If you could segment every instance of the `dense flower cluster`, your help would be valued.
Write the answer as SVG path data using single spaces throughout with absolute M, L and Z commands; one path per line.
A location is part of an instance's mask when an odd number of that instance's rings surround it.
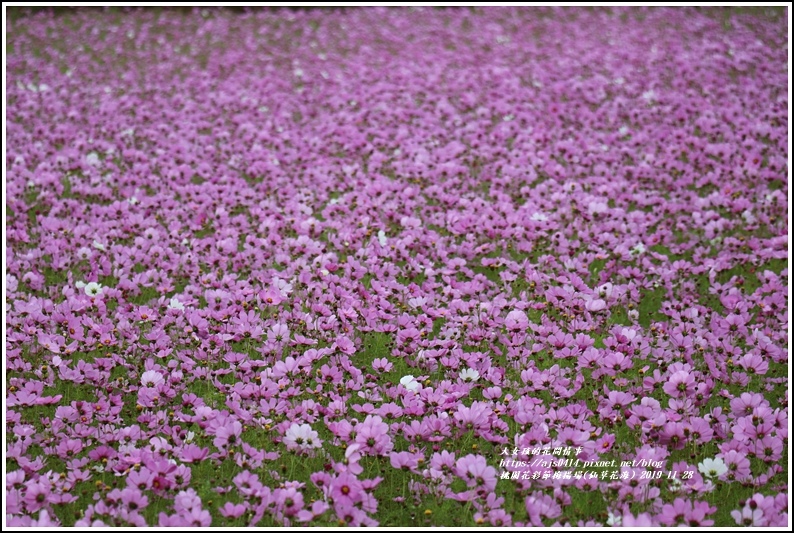
M 339 11 L 78 10 L 57 16 L 46 11 L 9 24 L 7 73 L 6 298 L 6 514 L 9 525 L 409 525 L 787 525 L 788 210 L 786 24 L 765 14 L 724 18 L 692 9 L 374 8 Z M 552 462 L 565 448 L 576 460 L 618 464 L 584 477 Z M 521 465 L 523 454 L 548 460 Z

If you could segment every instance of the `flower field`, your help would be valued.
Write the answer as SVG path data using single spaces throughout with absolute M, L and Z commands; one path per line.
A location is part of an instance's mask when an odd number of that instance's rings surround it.
M 16 17 L 7 24 L 5 324 L 6 518 L 7 526 L 737 526 L 789 525 L 788 350 L 788 29 L 786 12 L 700 10 L 693 8 L 477 8 L 284 9 L 78 9 Z

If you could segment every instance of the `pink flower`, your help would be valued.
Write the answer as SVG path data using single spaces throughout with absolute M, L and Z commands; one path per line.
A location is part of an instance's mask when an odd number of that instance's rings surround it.
M 490 465 L 484 456 L 470 454 L 457 460 L 455 467 L 455 471 L 456 475 L 465 481 L 468 487 L 472 488 L 476 487 L 478 491 L 484 491 L 486 492 L 494 490 L 497 482 L 496 469 Z
M 128 487 L 121 491 L 121 502 L 131 511 L 136 512 L 145 508 L 149 502 L 148 497 L 141 492 L 138 488 Z
M 33 513 L 48 505 L 51 494 L 51 489 L 50 484 L 45 480 L 43 479 L 37 482 L 28 484 L 27 489 L 25 493 L 24 500 L 28 512 Z
M 536 527 L 544 527 L 543 519 L 554 519 L 561 515 L 562 510 L 560 505 L 548 494 L 543 494 L 538 491 L 535 491 L 525 499 L 525 505 L 531 524 Z
M 226 504 L 218 509 L 219 515 L 229 518 L 237 518 L 241 516 L 246 512 L 248 508 L 246 504 L 235 504 L 231 502 L 227 502 Z
M 332 500 L 336 503 L 353 505 L 357 502 L 361 501 L 363 489 L 362 485 L 358 478 L 351 473 L 347 472 L 342 472 L 330 482 L 331 496 Z
M 319 500 L 313 503 L 310 510 L 302 510 L 298 513 L 297 518 L 298 522 L 309 522 L 313 520 L 319 516 L 325 513 L 330 507 L 325 501 Z
M 639 513 L 636 517 L 630 513 L 622 515 L 620 523 L 621 527 L 658 527 L 659 524 L 653 519 L 649 513 Z
M 595 313 L 604 310 L 607 306 L 605 301 L 600 298 L 590 300 L 585 303 L 585 308 L 589 311 Z
M 240 442 L 240 438 L 242 434 L 242 424 L 234 419 L 230 424 L 221 426 L 217 431 L 213 444 L 218 448 L 223 448 L 229 445 L 234 445 Z
M 180 453 L 180 458 L 185 462 L 190 463 L 194 463 L 199 462 L 205 459 L 209 452 L 209 448 L 206 447 L 202 448 L 194 444 L 188 444 L 183 447 Z
M 390 462 L 393 468 L 410 471 L 414 471 L 418 464 L 418 457 L 414 454 L 410 452 L 391 452 L 390 456 Z
M 692 395 L 696 386 L 696 382 L 691 373 L 683 370 L 680 370 L 672 374 L 668 380 L 664 383 L 663 388 L 664 392 L 675 398 L 688 397 Z
M 525 331 L 529 324 L 528 316 L 521 310 L 511 310 L 505 319 L 505 327 L 510 331 Z
M 384 423 L 381 417 L 376 415 L 368 415 L 363 423 L 356 426 L 357 434 L 354 441 L 361 446 L 360 452 L 375 455 L 387 455 L 393 448 L 393 443 L 389 435 L 389 428 L 388 424 Z
M 769 368 L 768 362 L 762 359 L 759 355 L 753 354 L 745 354 L 736 361 L 737 364 L 751 374 L 756 374 L 761 375 L 766 374 Z
M 751 527 L 763 527 L 767 526 L 767 519 L 763 511 L 759 508 L 752 509 L 748 506 L 744 506 L 741 511 L 737 510 L 731 511 L 731 515 L 735 521 L 737 525 Z
M 736 450 L 730 450 L 726 452 L 717 454 L 717 457 L 723 460 L 728 469 L 727 472 L 721 475 L 720 479 L 731 481 L 741 481 L 751 476 L 751 466 L 750 461 L 745 454 Z

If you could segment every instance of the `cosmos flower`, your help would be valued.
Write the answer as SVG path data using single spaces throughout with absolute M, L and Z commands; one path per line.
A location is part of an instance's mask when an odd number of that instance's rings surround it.
M 248 506 L 245 504 L 235 504 L 231 502 L 227 502 L 217 510 L 223 516 L 229 518 L 237 518 L 241 516 L 248 510 Z
M 526 315 L 523 311 L 519 310 L 511 310 L 505 319 L 505 327 L 510 331 L 523 331 L 527 329 L 529 321 Z
M 400 380 L 400 384 L 404 386 L 407 390 L 411 391 L 415 391 L 419 389 L 420 385 L 418 381 L 416 381 L 413 375 L 405 375 Z
M 740 510 L 735 510 L 731 511 L 731 515 L 737 525 L 749 527 L 763 527 L 767 525 L 767 520 L 762 510 L 758 508 L 753 509 L 747 505 Z
M 587 301 L 585 305 L 586 309 L 591 312 L 598 312 L 604 310 L 607 306 L 605 301 L 600 298 Z
M 480 377 L 479 371 L 469 368 L 463 370 L 459 373 L 459 377 L 462 381 L 467 382 L 473 382 L 477 381 Z
M 141 382 L 142 386 L 147 387 L 156 387 L 161 384 L 165 382 L 164 376 L 160 373 L 154 370 L 150 370 L 143 373 L 141 377 Z
M 360 445 L 360 452 L 373 455 L 386 455 L 393 449 L 394 445 L 389 433 L 389 425 L 383 422 L 382 417 L 375 415 L 367 415 L 366 419 L 355 428 L 358 430 L 354 441 Z
M 497 472 L 495 468 L 489 465 L 485 457 L 478 455 L 470 454 L 458 459 L 455 464 L 455 474 L 465 481 L 468 487 L 489 492 L 493 490 L 496 486 L 497 480 Z
M 642 526 L 786 525 L 789 508 L 782 476 L 788 438 L 787 380 L 778 372 L 788 360 L 788 111 L 779 43 L 786 43 L 785 17 L 733 20 L 729 31 L 695 9 L 582 10 L 575 14 L 508 7 L 485 10 L 351 10 L 335 13 L 203 10 L 180 13 L 74 11 L 67 20 L 42 14 L 9 21 L 7 29 L 6 410 L 6 512 L 8 525 L 30 527 L 64 525 L 145 527 L 375 525 L 379 519 L 428 527 L 454 525 L 455 514 L 436 511 L 466 502 L 465 521 L 494 526 Z M 653 461 L 663 479 L 622 479 L 650 469 L 638 466 L 587 478 L 562 470 L 497 466 L 503 458 L 550 458 L 567 449 L 578 460 L 620 459 Z M 576 517 L 581 492 L 609 495 L 599 516 Z M 498 496 L 502 474 L 524 501 Z M 608 26 L 608 34 L 581 29 Z
M 363 486 L 356 476 L 351 473 L 346 472 L 342 472 L 330 482 L 331 496 L 334 502 L 344 504 L 354 504 L 362 500 Z
M 85 285 L 84 289 L 86 294 L 91 297 L 98 297 L 102 295 L 103 289 L 102 285 L 98 283 L 94 282 L 90 282 Z
M 728 469 L 723 460 L 719 458 L 708 458 L 698 464 L 698 469 L 702 474 L 708 478 L 717 478 L 726 473 Z
M 217 429 L 213 443 L 218 448 L 225 448 L 227 445 L 232 446 L 239 443 L 243 428 L 242 424 L 239 421 L 235 420 L 228 425 L 224 425 Z
M 681 370 L 676 372 L 664 383 L 663 388 L 664 392 L 675 398 L 686 397 L 691 396 L 695 389 L 696 383 L 694 378 L 690 372 Z
M 323 445 L 318 434 L 309 424 L 301 424 L 293 423 L 287 430 L 284 437 L 284 442 L 289 450 L 309 450 L 319 448 Z

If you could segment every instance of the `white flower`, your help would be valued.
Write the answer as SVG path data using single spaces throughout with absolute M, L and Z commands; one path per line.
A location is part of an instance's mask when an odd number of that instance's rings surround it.
M 479 372 L 470 368 L 462 370 L 459 374 L 460 379 L 466 382 L 473 382 L 478 380 L 480 376 Z
M 98 156 L 95 152 L 91 152 L 86 156 L 86 160 L 87 164 L 94 166 L 98 165 L 100 161 Z
M 722 459 L 717 457 L 713 459 L 709 458 L 698 464 L 698 469 L 706 478 L 715 478 L 720 476 L 729 470 Z
M 93 243 L 93 247 L 102 251 L 105 251 L 106 249 L 104 245 L 97 240 L 94 240 Z
M 83 289 L 86 285 L 86 283 L 82 281 L 77 281 L 75 284 L 75 286 L 79 289 Z
M 154 387 L 164 382 L 165 380 L 163 375 L 158 372 L 153 370 L 150 370 L 143 373 L 141 377 L 141 382 L 143 386 Z
M 293 423 L 286 431 L 283 441 L 290 450 L 299 449 L 321 448 L 322 442 L 319 438 L 318 433 L 308 424 L 301 424 Z
M 185 308 L 183 304 L 176 298 L 175 297 L 170 300 L 168 307 L 170 309 L 184 310 Z
M 607 307 L 606 303 L 603 299 L 597 298 L 599 299 L 594 299 L 586 302 L 585 306 L 588 311 L 595 312 L 599 312 Z
M 101 295 L 103 290 L 101 285 L 95 282 L 91 282 L 86 284 L 84 289 L 87 295 L 92 297 L 96 297 Z
M 418 389 L 420 385 L 415 379 L 413 375 L 407 375 L 400 379 L 400 383 L 409 391 L 414 391 Z
M 383 230 L 379 230 L 377 236 L 380 245 L 385 247 L 387 243 L 387 238 L 385 233 Z
M 622 522 L 622 516 L 618 515 L 614 515 L 613 513 L 609 512 L 608 514 L 607 525 L 612 526 L 620 526 Z
M 596 292 L 604 298 L 608 299 L 611 297 L 613 290 L 613 283 L 607 282 L 597 287 Z
M 536 212 L 529 218 L 534 221 L 544 221 L 548 220 L 548 216 L 540 212 Z
M 646 248 L 644 244 L 643 243 L 639 243 L 631 249 L 632 254 L 633 253 L 640 254 L 645 252 Z

